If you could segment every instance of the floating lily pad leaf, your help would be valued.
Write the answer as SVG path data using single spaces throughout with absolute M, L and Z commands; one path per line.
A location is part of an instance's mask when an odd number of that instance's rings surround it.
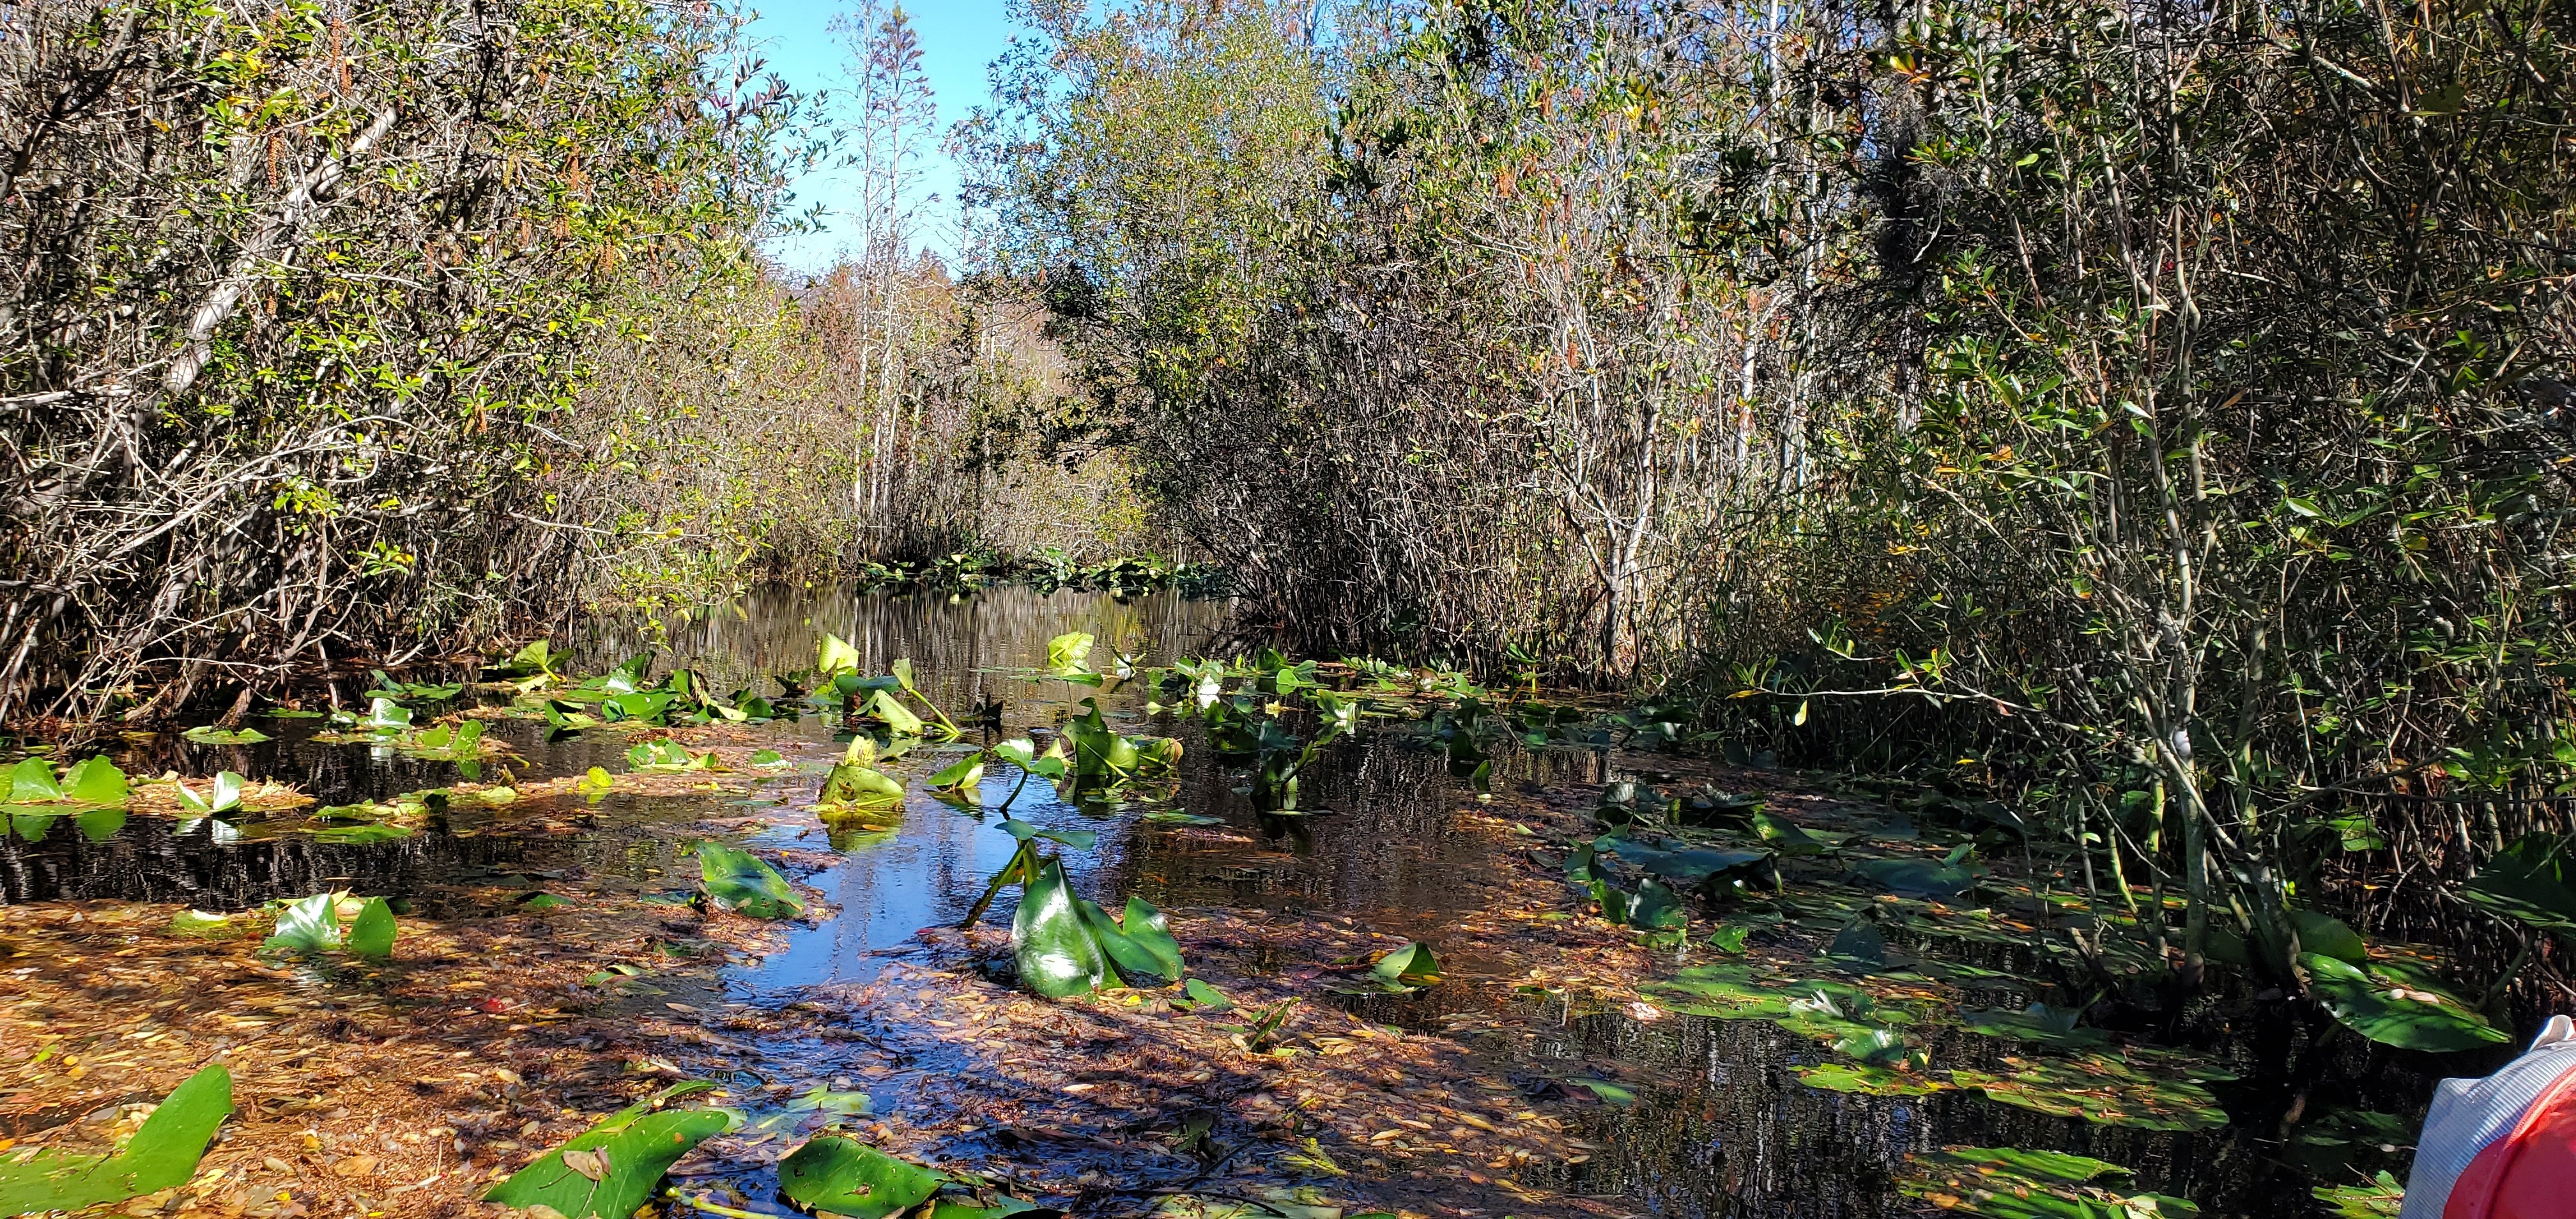
M 186 739 L 195 743 L 213 745 L 238 745 L 259 743 L 274 739 L 254 728 L 223 729 L 208 724 L 186 729 L 181 735 Z
M 697 847 L 707 901 L 713 908 L 763 920 L 801 915 L 805 904 L 778 872 L 767 863 L 739 849 L 708 840 Z
M 760 768 L 780 768 L 792 766 L 792 762 L 775 750 L 765 748 L 754 751 L 749 760 L 750 765 Z
M 629 749 L 625 757 L 634 770 L 663 772 L 695 770 L 715 770 L 717 766 L 714 751 L 692 752 L 673 740 L 667 738 L 637 744 Z
M 882 1219 L 908 1210 L 928 1200 L 948 1178 L 945 1174 L 902 1161 L 847 1138 L 827 1135 L 814 1138 L 779 1162 L 778 1173 L 781 1195 L 805 1208 L 851 1219 Z
M 1829 844 L 1811 835 L 1799 826 L 1768 812 L 1756 809 L 1751 815 L 1751 823 L 1758 835 L 1781 855 L 1793 857 L 1821 854 L 1829 849 Z
M 1865 974 L 1907 969 L 1916 963 L 1914 959 L 1889 949 L 1883 932 L 1875 922 L 1865 917 L 1856 917 L 1845 924 L 1827 949 L 1827 958 L 1837 966 L 1850 972 Z
M 340 907 L 347 894 L 332 891 L 281 904 L 274 933 L 261 944 L 261 951 L 282 951 L 307 954 L 344 950 L 358 955 L 379 958 L 389 956 L 399 929 L 387 903 L 380 896 L 361 901 L 353 916 L 344 922 Z
M 75 824 L 85 838 L 92 842 L 103 843 L 111 840 L 123 829 L 128 820 L 127 811 L 121 808 L 92 809 L 75 817 Z
M 313 719 L 326 718 L 329 713 L 318 710 L 282 707 L 271 707 L 255 713 L 267 717 L 281 719 Z
M 2061 1049 L 2074 1050 L 2097 1049 L 2109 1043 L 2100 1031 L 2076 1026 L 2081 1012 L 2035 1003 L 2020 1011 L 1970 1011 L 1960 1014 L 1961 1027 L 1967 1031 Z
M 1596 869 L 1601 857 L 1614 858 L 1680 889 L 1699 889 L 1722 877 L 1761 868 L 1772 858 L 1770 851 L 1734 851 L 1681 847 L 1668 849 L 1621 837 L 1607 835 L 1594 841 Z
M 1916 1097 L 1949 1090 L 1955 1085 L 1934 1076 L 1882 1066 L 1829 1063 L 1795 1068 L 1795 1073 L 1801 1082 L 1811 1087 L 1842 1093 L 1894 1097 Z
M 2129 1175 L 2126 1168 L 2081 1156 L 1994 1148 L 1952 1148 L 1942 1152 L 1913 1155 L 1897 1183 L 1900 1192 L 1948 1212 L 1999 1219 L 2189 1219 L 2200 1212 L 2187 1200 L 2149 1193 L 2132 1193 L 2105 1180 Z
M 1441 970 L 1431 948 L 1418 942 L 1410 942 L 1380 958 L 1372 967 L 1369 977 L 1383 987 L 1407 991 L 1432 986 L 1441 981 Z
M 191 1180 L 208 1144 L 233 1110 L 231 1076 L 225 1066 L 207 1066 L 176 1087 L 154 1110 L 124 1147 L 112 1155 L 65 1154 L 48 1148 L 31 1155 L 0 1160 L 0 1214 L 13 1215 L 76 1210 L 178 1187 Z
M 186 908 L 173 916 L 168 929 L 171 935 L 194 939 L 235 939 L 247 934 L 246 919 L 222 913 L 213 913 Z
M 1950 1073 L 1956 1085 L 1981 1091 L 1992 1100 L 2056 1116 L 2080 1118 L 2090 1122 L 2152 1130 L 2184 1131 L 2214 1128 L 2226 1124 L 2227 1116 L 2207 1089 L 2194 1080 L 2160 1071 L 2144 1072 L 2106 1054 L 2069 1059 L 2031 1060 L 2007 1056 L 2008 1075 L 1957 1069 Z
M 1864 860 L 1853 863 L 1853 873 L 1901 895 L 1944 899 L 1956 897 L 1974 887 L 1977 876 L 1967 868 L 1956 863 L 1908 857 Z
M 412 712 L 389 698 L 379 696 L 371 700 L 368 715 L 355 721 L 358 727 L 379 731 L 397 731 L 410 728 L 413 721 Z
M 817 802 L 826 806 L 880 807 L 901 803 L 906 792 L 900 782 L 867 765 L 854 762 L 836 764 L 827 777 Z
M 64 778 L 63 787 L 67 798 L 83 803 L 98 805 L 124 805 L 130 798 L 128 778 L 122 770 L 104 756 L 94 756 L 75 764 Z
M 1614 1107 L 1626 1107 L 1634 1105 L 1638 1097 L 1633 1089 L 1611 1081 L 1593 1078 L 1574 1078 L 1563 1081 L 1568 1088 L 1580 1088 L 1588 1092 L 1598 1101 Z
M 53 765 L 44 757 L 29 757 L 19 762 L 9 773 L 7 801 L 15 803 L 32 803 L 58 801 L 64 798 L 65 792 L 58 782 Z
M 2406 1186 L 2390 1172 L 2382 1169 L 2372 1182 L 2360 1185 L 2319 1186 L 2312 1189 L 2312 1195 L 2325 1204 L 2336 1219 L 2399 1219 L 2403 1205 Z
M 2570 946 L 2576 946 L 2576 869 L 2570 868 L 2571 842 L 2567 837 L 2534 832 L 2487 860 L 2477 875 L 2462 885 L 2461 896 L 2485 909 L 2554 934 Z
M 1047 829 L 1028 822 L 1006 818 L 998 826 L 1019 841 L 1025 842 L 1036 839 L 1054 842 L 1079 850 L 1088 850 L 1096 846 L 1098 835 L 1096 831 Z
M 1107 980 L 1108 963 L 1098 940 L 1084 918 L 1058 861 L 1051 858 L 1042 861 L 1026 884 L 1011 930 L 1020 980 L 1044 998 L 1062 998 L 1093 993 Z
M 594 803 L 613 789 L 614 779 L 604 768 L 592 765 L 575 785 L 575 790 Z
M 1176 810 L 1156 809 L 1139 814 L 1141 820 L 1154 823 L 1199 826 L 1221 825 L 1225 823 L 1223 818 L 1194 814 Z
M 1706 943 L 1710 948 L 1727 955 L 1741 955 L 1747 950 L 1747 943 L 1752 927 L 1740 924 L 1729 924 L 1721 926 L 1707 938 Z
M 1171 934 L 1166 918 L 1151 905 L 1131 896 L 1121 920 L 1114 920 L 1097 904 L 1077 899 L 1078 910 L 1121 978 L 1131 986 L 1160 985 L 1179 979 L 1184 969 L 1177 943 Z
M 1061 1215 L 1060 1211 L 1006 1196 L 996 1195 L 989 1201 L 977 1202 L 970 1198 L 942 1197 L 933 1203 L 926 1219 L 1006 1219 L 1010 1216 L 1027 1215 L 1032 1217 Z
M 1185 983 L 1182 995 L 1168 1001 L 1178 1011 L 1212 1014 L 1230 1010 L 1234 1005 L 1230 999 L 1211 985 L 1198 978 L 1191 978 Z
M 933 774 L 927 781 L 933 789 L 960 789 L 973 786 L 978 783 L 984 772 L 983 755 L 977 753 L 968 755 Z
M 1902 1034 L 1888 1028 L 1874 1028 L 1861 1033 L 1836 1039 L 1830 1047 L 1836 1052 L 1871 1066 L 1891 1066 L 1904 1062 L 1910 1053 Z
M 327 825 L 319 827 L 310 832 L 315 842 L 337 845 L 364 845 L 405 840 L 416 835 L 416 831 L 410 827 L 397 824 L 374 823 Z
M 527 894 L 519 899 L 519 906 L 524 910 L 541 911 L 569 907 L 577 904 L 569 899 L 547 892 L 540 891 Z
M 819 1087 L 789 1101 L 785 1106 L 754 1121 L 750 1128 L 753 1132 L 791 1130 L 816 1117 L 858 1117 L 872 1113 L 872 1098 L 864 1091 L 835 1091 Z
M 613 1114 L 486 1192 L 483 1199 L 524 1210 L 546 1207 L 568 1219 L 626 1219 L 643 1206 L 670 1166 L 707 1138 L 741 1127 L 746 1118 L 738 1111 L 720 1107 L 655 1110 L 655 1103 L 715 1087 L 711 1082 L 695 1081 L 665 1090 L 654 1098 Z
M 2509 1036 L 2454 996 L 2413 986 L 2366 971 L 2345 961 L 2315 953 L 2303 953 L 2297 961 L 2308 975 L 2310 990 L 2341 1024 L 2371 1040 L 2401 1048 L 2441 1052 L 2483 1048 L 2509 1040 Z

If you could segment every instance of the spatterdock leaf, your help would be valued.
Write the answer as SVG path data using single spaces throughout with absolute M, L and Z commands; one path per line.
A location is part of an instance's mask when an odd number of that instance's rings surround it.
M 2509 1036 L 2456 998 L 2421 989 L 2322 954 L 2304 952 L 2297 961 L 2308 976 L 2310 990 L 2339 1022 L 2373 1041 L 2402 1048 L 2441 1052 L 2477 1049 L 2507 1041 Z
M 65 793 L 57 781 L 53 765 L 43 757 L 30 757 L 21 761 L 10 771 L 7 782 L 7 800 L 14 803 L 48 802 L 62 799 Z
M 879 1219 L 905 1212 L 929 1199 L 948 1178 L 943 1173 L 899 1160 L 850 1139 L 824 1134 L 809 1141 L 778 1163 L 780 1193 L 807 1209 L 851 1219 Z
M 157 1107 L 123 1149 L 110 1156 L 66 1155 L 48 1150 L 24 1160 L 0 1161 L 0 1214 L 15 1215 L 75 1210 L 177 1187 L 192 1178 L 204 1150 L 233 1108 L 229 1070 L 216 1064 L 203 1069 L 181 1084 Z
M 712 1083 L 698 1081 L 668 1089 L 657 1097 L 613 1114 L 488 1191 L 483 1199 L 528 1211 L 543 1205 L 568 1219 L 626 1219 L 643 1206 L 671 1165 L 705 1139 L 738 1128 L 745 1120 L 741 1112 L 721 1107 L 655 1110 L 654 1103 L 714 1087 Z
M 1012 926 L 1014 953 L 1021 979 L 1033 991 L 1050 999 L 1090 994 L 1106 980 L 1108 965 L 1097 937 L 1082 914 L 1058 860 L 1043 859 L 1025 889 Z
M 74 765 L 65 777 L 64 784 L 68 798 L 84 803 L 100 805 L 124 805 L 130 798 L 128 778 L 122 770 L 104 756 L 95 756 Z
M 701 842 L 698 851 L 706 896 L 714 908 L 764 920 L 801 915 L 805 905 L 788 884 L 769 864 L 741 850 L 711 841 Z
M 1130 897 L 1121 920 L 1114 919 L 1101 907 L 1085 900 L 1078 903 L 1081 914 L 1123 980 L 1132 985 L 1163 985 L 1180 979 L 1183 969 L 1179 948 L 1163 915 L 1147 902 Z

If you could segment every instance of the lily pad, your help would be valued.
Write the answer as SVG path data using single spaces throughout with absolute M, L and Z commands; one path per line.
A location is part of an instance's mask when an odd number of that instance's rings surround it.
M 643 1206 L 671 1165 L 707 1138 L 741 1127 L 746 1118 L 736 1110 L 719 1107 L 656 1109 L 657 1103 L 715 1087 L 711 1082 L 695 1081 L 666 1089 L 652 1099 L 612 1114 L 485 1193 L 483 1199 L 528 1211 L 543 1206 L 569 1219 L 626 1219 Z
M 707 901 L 716 909 L 763 920 L 800 915 L 804 910 L 804 902 L 772 866 L 742 850 L 706 840 L 699 845 L 698 853 Z
M 181 736 L 194 743 L 213 745 L 239 745 L 260 743 L 274 738 L 253 728 L 224 729 L 210 725 L 203 725 L 186 729 Z
M 105 756 L 94 756 L 75 764 L 65 776 L 62 784 L 65 796 L 70 800 L 95 805 L 122 805 L 128 802 L 130 795 L 128 776 Z
M 2108 1044 L 2107 1038 L 2099 1031 L 2076 1026 L 2081 1012 L 2035 1003 L 2020 1011 L 1970 1011 L 1960 1014 L 1961 1027 L 1967 1031 L 2061 1049 L 2090 1051 Z
M 1893 1097 L 1917 1097 L 1950 1090 L 1954 1087 L 1949 1081 L 1929 1075 L 1882 1065 L 1853 1065 L 1842 1062 L 1797 1067 L 1794 1072 L 1800 1081 L 1808 1086 L 1841 1093 Z
M 57 780 L 53 764 L 43 757 L 29 757 L 19 762 L 9 773 L 7 801 L 13 803 L 37 803 L 63 800 L 65 793 Z
M 1011 930 L 1020 980 L 1036 993 L 1049 999 L 1091 994 L 1105 982 L 1109 964 L 1095 934 L 1086 922 L 1058 861 L 1049 857 L 1038 864 L 1034 876 L 1027 881 Z
M 2040 1060 L 2005 1057 L 2008 1074 L 1954 1069 L 1951 1080 L 1960 1087 L 1982 1091 L 1989 1099 L 2051 1115 L 2077 1118 L 2094 1123 L 2152 1130 L 2185 1131 L 2215 1128 L 2227 1124 L 2227 1115 L 2207 1089 L 2193 1079 L 2162 1070 L 2143 1072 L 2118 1059 L 2100 1054 L 2077 1058 Z
M 905 794 L 902 784 L 870 766 L 854 762 L 844 762 L 834 766 L 823 786 L 818 803 L 825 806 L 878 807 L 901 803 Z
M 1220 825 L 1225 823 L 1223 818 L 1194 814 L 1176 810 L 1156 809 L 1140 813 L 1140 820 L 1151 823 L 1202 826 Z
M 399 928 L 386 901 L 378 896 L 359 902 L 353 916 L 343 921 L 341 906 L 348 896 L 344 893 L 329 892 L 291 901 L 280 906 L 274 933 L 262 942 L 261 950 L 311 954 L 338 950 L 379 959 L 390 955 Z
M 1184 969 L 1179 949 L 1164 915 L 1140 898 L 1130 897 L 1121 919 L 1113 920 L 1101 906 L 1077 898 L 1081 918 L 1099 942 L 1105 956 L 1129 985 L 1163 984 L 1180 979 Z
M 1956 897 L 1976 886 L 1976 875 L 1954 859 L 1938 861 L 1910 857 L 1861 860 L 1853 864 L 1852 871 L 1863 878 L 1900 895 L 1944 899 Z
M 973 786 L 980 780 L 984 771 L 984 756 L 979 752 L 964 757 L 933 774 L 927 782 L 934 789 L 960 789 Z
M 891 1157 L 847 1138 L 825 1134 L 812 1139 L 777 1164 L 781 1195 L 805 1208 L 851 1219 L 885 1219 L 926 1202 L 948 1179 L 945 1174 Z
M 1234 1006 L 1230 998 L 1202 979 L 1192 978 L 1185 983 L 1182 994 L 1169 1000 L 1174 1010 L 1212 1014 L 1229 1010 Z
M 1779 854 L 1792 857 L 1817 855 L 1831 849 L 1832 844 L 1813 836 L 1797 825 L 1766 811 L 1757 809 L 1751 813 L 1750 821 L 1757 834 Z
M 243 775 L 225 770 L 216 776 L 203 796 L 183 782 L 174 784 L 175 793 L 184 812 L 202 817 L 240 808 L 245 782 Z
M 2053 1152 L 2002 1148 L 1953 1147 L 1937 1153 L 1915 1153 L 1897 1182 L 1900 1192 L 1951 1213 L 2001 1219 L 2189 1219 L 2200 1212 L 2190 1201 L 2151 1193 L 2134 1193 L 2112 1182 L 2131 1175 L 2127 1168 L 2086 1157 Z
M 14 1215 L 76 1210 L 178 1187 L 191 1179 L 209 1142 L 233 1110 L 231 1077 L 225 1066 L 209 1065 L 190 1077 L 159 1104 L 123 1148 L 111 1155 L 66 1154 L 49 1148 L 0 1160 L 0 1214 Z
M 2304 953 L 2297 960 L 2308 976 L 2309 989 L 2339 1022 L 2370 1040 L 2402 1048 L 2440 1052 L 2483 1048 L 2509 1040 L 2509 1034 L 2492 1026 L 2483 1016 L 2452 995 L 2412 985 L 2319 953 Z

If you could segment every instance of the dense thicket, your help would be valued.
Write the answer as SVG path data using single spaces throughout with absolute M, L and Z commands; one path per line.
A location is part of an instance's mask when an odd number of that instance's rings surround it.
M 1034 5 L 1042 30 L 977 126 L 981 188 L 1018 268 L 1053 275 L 1060 326 L 1086 360 L 1098 427 L 1134 439 L 1165 506 L 1316 647 L 1387 647 L 1491 661 L 1517 648 L 1580 680 L 1665 680 L 1741 745 L 1798 758 L 1940 768 L 2030 798 L 2091 866 L 2194 899 L 2177 948 L 2196 970 L 2211 910 L 2237 909 L 2274 969 L 2287 966 L 2280 914 L 2302 879 L 2390 858 L 2373 919 L 2440 914 L 2437 887 L 2526 824 L 2557 824 L 2571 777 L 2568 515 L 2576 469 L 2571 12 L 2542 0 L 2437 5 L 1996 0 L 1689 6 L 1652 1 L 1357 4 L 1310 30 L 1304 4 Z
M 1002 293 L 963 292 L 922 256 L 906 225 L 905 166 L 922 154 L 929 114 L 909 29 L 896 10 L 855 10 L 846 28 L 856 84 L 847 102 L 788 94 L 751 56 L 737 10 L 654 0 L 0 3 L 0 659 L 0 718 L 155 719 L 210 699 L 233 705 L 353 658 L 385 665 L 583 612 L 694 606 L 764 577 L 818 578 L 872 560 L 972 546 L 1109 545 L 1139 525 L 1116 463 L 1076 453 L 1032 460 L 1044 438 L 1017 425 L 1062 388 L 1052 349 Z M 858 169 L 865 233 L 840 268 L 817 278 L 778 274 L 752 252 L 783 223 L 792 174 L 838 161 Z

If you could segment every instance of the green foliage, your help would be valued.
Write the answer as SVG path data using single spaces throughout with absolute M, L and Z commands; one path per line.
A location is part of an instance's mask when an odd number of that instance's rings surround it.
M 827 1135 L 812 1139 L 778 1162 L 781 1195 L 803 1207 L 852 1219 L 884 1219 L 918 1206 L 939 1191 L 947 1175 L 893 1158 L 850 1139 Z
M 798 916 L 804 912 L 804 902 L 774 867 L 742 850 L 709 840 L 701 842 L 697 849 L 706 901 L 712 908 L 762 920 Z
M 65 1154 L 48 1148 L 0 1156 L 0 1214 L 14 1215 L 72 1211 L 178 1187 L 194 1177 L 201 1156 L 233 1109 L 230 1072 L 222 1065 L 212 1065 L 197 1072 L 163 1099 L 123 1148 L 108 1156 Z
M 2297 961 L 2307 975 L 2309 988 L 2342 1025 L 2374 1041 L 2407 1049 L 2445 1051 L 2479 1049 L 2511 1040 L 2509 1034 L 2492 1026 L 2482 1015 L 2456 997 L 2431 989 L 2419 982 L 2314 952 L 2302 954 Z
M 485 1192 L 484 1200 L 522 1209 L 544 1206 L 569 1219 L 625 1219 L 643 1206 L 670 1166 L 707 1138 L 739 1128 L 746 1119 L 741 1112 L 724 1107 L 661 1108 L 670 1100 L 716 1087 L 711 1083 L 699 1081 L 669 1087 L 645 1101 L 612 1114 Z
M 345 893 L 329 892 L 278 904 L 275 930 L 261 945 L 262 950 L 306 954 L 340 951 L 381 960 L 390 955 L 399 929 L 386 900 L 378 896 L 352 903 Z M 355 909 L 344 914 L 342 906 L 354 904 Z

